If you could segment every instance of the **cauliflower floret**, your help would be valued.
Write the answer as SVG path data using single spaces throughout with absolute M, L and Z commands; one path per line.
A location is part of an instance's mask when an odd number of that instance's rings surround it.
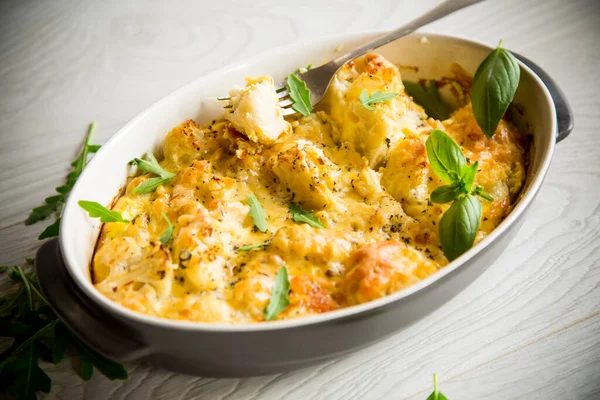
M 247 86 L 244 88 L 233 89 L 230 93 L 230 104 L 232 107 L 228 109 L 225 117 L 235 129 L 242 133 L 255 143 L 272 144 L 281 134 L 290 132 L 291 128 L 290 124 L 284 120 L 282 108 L 278 105 L 278 99 L 275 91 L 273 79 L 270 77 L 262 77 L 255 79 L 247 79 Z
M 399 70 L 393 64 L 376 54 L 368 54 L 345 65 L 335 76 L 325 98 L 325 106 L 328 110 L 332 119 L 339 127 L 335 140 L 342 144 L 347 143 L 351 148 L 367 158 L 371 167 L 375 168 L 380 165 L 386 160 L 388 149 L 409 133 L 418 131 L 424 125 L 422 121 L 426 118 L 420 107 L 411 102 L 409 98 L 403 95 L 404 89 Z M 401 95 L 387 101 L 373 105 L 374 110 L 369 110 L 362 105 L 359 98 L 364 89 L 370 95 L 377 90 L 386 93 L 395 92 Z
M 437 271 L 437 266 L 435 262 L 429 259 L 421 252 L 400 242 L 389 241 L 366 245 L 352 254 L 348 261 L 348 272 L 345 277 L 342 287 L 347 305 L 364 303 L 390 294 L 410 286 L 416 283 Z
M 310 142 L 301 139 L 281 147 L 267 162 L 267 166 L 279 179 L 282 185 L 291 191 L 294 195 L 293 201 L 299 203 L 308 210 L 320 210 L 334 204 L 336 200 L 334 193 L 340 175 L 340 168 L 331 162 L 324 154 L 322 150 Z

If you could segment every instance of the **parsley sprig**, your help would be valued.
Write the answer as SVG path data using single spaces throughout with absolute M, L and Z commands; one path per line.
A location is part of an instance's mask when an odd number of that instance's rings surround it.
M 33 271 L 17 266 L 12 267 L 0 266 L 0 273 L 6 274 L 14 282 L 15 290 L 8 294 L 0 297 L 0 337 L 10 338 L 14 340 L 12 345 L 0 354 L 0 397 L 9 396 L 19 399 L 35 399 L 38 392 L 48 393 L 51 389 L 51 379 L 39 365 L 42 360 L 58 364 L 64 359 L 67 353 L 79 357 L 79 374 L 85 380 L 90 380 L 95 368 L 110 379 L 128 379 L 127 371 L 120 365 L 108 360 L 89 348 L 71 333 L 67 327 L 59 320 L 50 308 L 40 290 Z M 100 146 L 88 144 L 95 127 L 95 122 L 91 123 L 81 152 L 75 161 L 71 164 L 73 168 L 67 177 L 66 183 L 55 190 L 60 194 L 46 200 L 46 204 L 33 210 L 26 222 L 29 226 L 61 210 L 75 182 L 87 164 L 88 155 L 97 151 Z M 39 238 L 58 236 L 59 217 L 55 222 L 46 229 Z M 34 260 L 27 258 L 25 263 L 31 265 Z
M 472 188 L 478 168 L 478 161 L 469 166 L 462 151 L 452 138 L 442 131 L 438 130 L 433 130 L 426 142 L 426 149 L 430 165 L 436 175 L 448 185 L 438 187 L 430 194 L 431 201 L 435 203 L 444 203 L 453 202 L 449 209 L 443 215 L 439 224 L 439 234 L 443 252 L 450 262 L 472 247 L 479 227 L 482 211 L 481 205 L 475 196 L 479 196 L 490 201 L 494 199 L 483 191 L 483 187 L 479 186 Z
M 384 93 L 380 91 L 376 91 L 369 95 L 367 89 L 363 89 L 363 90 L 359 96 L 359 100 L 362 106 L 368 110 L 373 111 L 376 109 L 371 106 L 374 104 L 384 102 L 392 99 L 398 96 L 400 94 L 391 92 L 387 93 Z
M 78 178 L 87 164 L 89 154 L 93 154 L 99 150 L 100 146 L 88 144 L 96 128 L 96 121 L 93 121 L 89 126 L 85 141 L 79 156 L 71 163 L 72 169 L 67 176 L 65 184 L 55 189 L 58 194 L 45 199 L 45 204 L 41 206 L 34 208 L 25 222 L 27 226 L 43 220 L 53 214 L 60 214 L 68 196 Z M 38 238 L 40 240 L 57 236 L 59 235 L 60 215 L 57 215 L 56 220 L 43 231 Z

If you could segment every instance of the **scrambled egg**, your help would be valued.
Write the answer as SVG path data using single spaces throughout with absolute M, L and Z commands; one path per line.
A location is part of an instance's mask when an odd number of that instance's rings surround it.
M 161 166 L 177 176 L 151 193 L 135 194 L 132 189 L 153 176 L 145 173 L 132 178 L 113 208 L 133 223 L 105 223 L 92 264 L 93 279 L 97 289 L 110 299 L 132 310 L 165 318 L 206 322 L 247 323 L 263 321 L 278 269 L 287 265 L 290 279 L 290 305 L 277 319 L 294 318 L 362 303 L 394 293 L 423 279 L 448 264 L 440 248 L 437 224 L 448 205 L 431 204 L 429 194 L 442 183 L 429 166 L 424 142 L 433 129 L 443 129 L 461 146 L 469 162 L 480 161 L 475 183 L 495 198 L 490 202 L 482 199 L 483 215 L 476 242 L 481 240 L 503 220 L 526 178 L 524 136 L 509 121 L 502 121 L 491 140 L 479 129 L 468 104 L 445 121 L 432 120 L 404 91 L 399 69 L 378 54 L 369 54 L 344 66 L 336 75 L 320 108 L 307 117 L 283 118 L 271 77 L 251 79 L 246 88 L 234 90 L 224 119 L 201 127 L 188 120 L 168 133 L 160 152 Z M 401 93 L 397 98 L 375 105 L 373 112 L 360 105 L 359 96 L 363 90 Z M 324 224 L 323 230 L 292 221 L 288 206 L 292 203 L 301 205 Z M 255 229 L 247 199 L 254 192 L 268 216 L 265 233 Z M 172 238 L 163 246 L 159 239 L 168 226 L 161 213 L 165 213 L 175 226 Z M 240 252 L 239 247 L 268 241 L 266 247 Z

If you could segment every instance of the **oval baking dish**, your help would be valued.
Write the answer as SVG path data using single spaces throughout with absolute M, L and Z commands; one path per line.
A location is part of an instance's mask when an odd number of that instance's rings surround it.
M 527 179 L 520 200 L 505 220 L 483 241 L 439 271 L 411 287 L 371 302 L 318 315 L 289 320 L 247 325 L 210 324 L 162 319 L 137 313 L 113 303 L 94 288 L 89 275 L 89 265 L 100 228 L 100 221 L 89 219 L 76 203 L 83 199 L 91 199 L 108 205 L 127 178 L 127 162 L 156 147 L 172 127 L 189 118 L 203 124 L 223 115 L 222 106 L 214 98 L 227 93 L 232 84 L 241 84 L 246 76 L 272 75 L 278 82 L 299 66 L 323 63 L 334 57 L 334 49 L 342 44 L 349 49 L 379 35 L 372 33 L 340 36 L 282 47 L 234 66 L 217 71 L 193 82 L 163 99 L 136 117 L 109 140 L 88 165 L 70 195 L 62 218 L 60 239 L 44 243 L 36 258 L 36 268 L 41 289 L 58 316 L 83 340 L 103 355 L 116 361 L 143 360 L 175 371 L 204 376 L 247 376 L 279 373 L 328 359 L 384 338 L 424 317 L 458 293 L 484 271 L 499 255 L 513 238 L 523 221 L 524 213 L 537 193 L 548 168 L 556 142 L 567 136 L 572 128 L 571 112 L 561 92 L 538 66 L 521 57 L 521 81 L 514 100 L 524 108 L 521 122 L 533 128 L 532 151 Z M 376 50 L 393 63 L 418 67 L 417 78 L 437 79 L 450 75 L 451 64 L 457 64 L 472 74 L 493 48 L 470 40 L 442 35 L 416 33 Z

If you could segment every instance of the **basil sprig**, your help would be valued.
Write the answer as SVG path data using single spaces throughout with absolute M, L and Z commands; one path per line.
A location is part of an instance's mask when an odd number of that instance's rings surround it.
M 449 209 L 443 215 L 439 224 L 439 234 L 443 252 L 450 262 L 472 247 L 479 227 L 482 211 L 481 205 L 475 196 L 479 196 L 492 202 L 492 197 L 483 192 L 483 187 L 479 186 L 472 188 L 478 168 L 478 160 L 471 165 L 467 165 L 466 159 L 461 149 L 452 138 L 442 131 L 433 130 L 426 142 L 426 149 L 430 165 L 436 175 L 442 180 L 448 184 L 437 188 L 432 192 L 430 198 L 433 203 L 444 203 L 453 202 Z
M 493 136 L 499 123 L 513 99 L 519 83 L 520 77 L 520 67 L 515 57 L 507 50 L 501 47 L 503 42 L 500 42 L 498 48 L 488 55 L 478 68 L 475 74 L 472 87 L 471 97 L 473 113 L 476 121 L 488 138 Z
M 363 89 L 359 97 L 359 101 L 364 108 L 371 111 L 376 110 L 371 106 L 374 104 L 387 101 L 397 97 L 399 93 L 390 92 L 388 93 L 384 93 L 380 91 L 376 91 L 369 95 L 367 89 Z
M 288 307 L 290 303 L 288 295 L 290 284 L 288 277 L 288 272 L 286 266 L 281 266 L 276 277 L 269 303 L 264 314 L 267 321 L 273 320 L 283 311 Z
M 153 174 L 158 175 L 158 177 L 150 178 L 140 184 L 132 191 L 137 194 L 145 194 L 153 192 L 160 186 L 166 183 L 171 179 L 177 175 L 175 174 L 164 170 L 159 164 L 157 160 L 151 152 L 146 153 L 146 160 L 135 158 L 128 163 L 131 165 L 136 165 L 141 170 Z
M 311 102 L 311 98 L 309 89 L 307 87 L 305 82 L 292 73 L 288 75 L 287 82 L 287 86 L 290 93 L 290 96 L 294 103 L 292 106 L 293 109 L 298 112 L 305 116 L 309 116 L 311 113 L 313 108 Z

